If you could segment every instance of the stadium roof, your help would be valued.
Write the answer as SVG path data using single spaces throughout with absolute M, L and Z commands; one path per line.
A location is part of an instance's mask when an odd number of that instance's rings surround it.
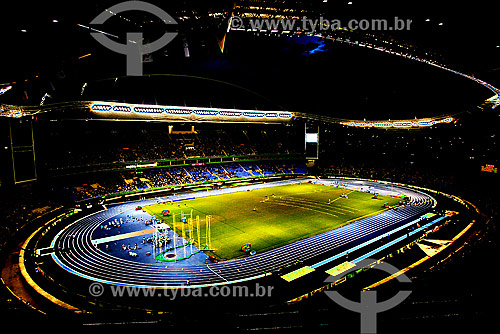
M 4 10 L 4 18 L 1 23 L 4 45 L 10 46 L 1 55 L 0 88 L 5 90 L 0 96 L 0 104 L 37 105 L 86 99 L 168 105 L 180 105 L 245 109 L 278 109 L 346 119 L 408 119 L 456 113 L 473 108 L 492 96 L 492 92 L 468 77 L 413 59 L 429 60 L 499 88 L 498 76 L 500 45 L 496 32 L 499 24 L 487 3 L 477 2 L 464 8 L 452 1 L 322 1 L 247 1 L 179 1 L 173 2 L 147 1 L 159 6 L 171 15 L 178 24 L 167 28 L 178 33 L 173 41 L 147 58 L 143 66 L 145 77 L 125 77 L 125 56 L 108 50 L 91 37 L 90 22 L 105 9 L 121 1 L 73 1 L 70 8 L 51 1 L 30 4 L 14 3 Z M 284 33 L 283 29 L 258 31 L 228 30 L 228 19 L 238 15 L 242 17 L 306 17 L 344 20 L 353 19 L 392 19 L 396 17 L 411 21 L 411 29 L 402 31 L 338 31 L 330 34 Z M 152 15 L 133 11 L 115 15 L 99 28 L 117 41 L 123 41 L 128 31 L 142 31 L 146 40 L 154 40 L 164 33 L 165 25 Z M 159 76 L 155 74 L 172 74 L 176 76 Z M 193 80 L 186 77 L 211 78 Z M 385 52 L 375 49 L 384 45 Z

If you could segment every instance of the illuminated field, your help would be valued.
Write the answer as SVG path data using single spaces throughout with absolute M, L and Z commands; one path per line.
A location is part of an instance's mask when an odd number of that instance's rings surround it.
M 249 243 L 256 252 L 261 252 L 334 229 L 350 223 L 356 220 L 382 212 L 384 203 L 393 205 L 399 202 L 399 198 L 380 196 L 374 200 L 373 194 L 316 184 L 302 183 L 206 197 L 165 204 L 157 204 L 142 208 L 172 226 L 172 215 L 176 216 L 175 230 L 178 234 L 182 233 L 180 219 L 181 210 L 184 214 L 192 214 L 193 218 L 199 215 L 200 221 L 200 234 L 205 236 L 205 217 L 211 214 L 211 245 L 214 255 L 220 259 L 225 260 L 246 256 L 241 250 L 242 245 Z M 170 210 L 171 216 L 165 218 L 161 212 L 166 209 Z M 184 224 L 184 235 L 187 235 L 187 224 Z

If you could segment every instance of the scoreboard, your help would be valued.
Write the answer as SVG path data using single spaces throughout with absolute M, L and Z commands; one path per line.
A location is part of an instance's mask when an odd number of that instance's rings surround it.
M 319 151 L 319 125 L 312 125 L 305 122 L 305 151 L 306 159 L 314 159 L 314 160 L 318 159 Z

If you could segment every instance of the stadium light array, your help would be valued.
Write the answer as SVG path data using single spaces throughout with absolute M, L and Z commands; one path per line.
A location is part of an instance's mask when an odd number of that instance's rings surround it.
M 340 124 L 347 126 L 353 127 L 372 128 L 383 128 L 404 129 L 429 127 L 435 125 L 445 123 L 450 123 L 454 121 L 454 117 L 445 117 L 447 118 L 433 119 L 424 119 L 406 120 L 384 121 L 348 121 L 340 122 Z
M 171 121 L 195 121 L 218 122 L 262 122 L 266 123 L 287 122 L 293 119 L 294 113 L 283 111 L 267 111 L 249 110 L 229 109 L 211 108 L 191 107 L 171 106 L 149 105 L 143 105 L 119 103 L 96 101 L 94 102 L 89 102 L 88 106 L 91 112 L 96 115 L 103 118 L 122 119 L 149 119 Z

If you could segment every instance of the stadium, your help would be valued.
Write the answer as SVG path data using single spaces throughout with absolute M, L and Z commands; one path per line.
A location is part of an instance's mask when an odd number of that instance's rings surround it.
M 55 4 L 38 5 L 3 22 L 7 43 L 15 45 L 21 55 L 3 54 L 0 90 L 0 192 L 1 200 L 0 249 L 2 261 L 0 303 L 5 320 L 22 326 L 123 329 L 151 329 L 247 332 L 285 331 L 392 332 L 486 330 L 494 323 L 490 301 L 495 285 L 489 260 L 496 251 L 495 228 L 498 207 L 497 142 L 499 91 L 497 41 L 478 35 L 465 52 L 455 44 L 463 32 L 444 4 L 424 14 L 420 4 L 314 1 L 186 1 L 176 3 L 146 2 L 154 12 L 144 13 L 137 9 L 143 2 L 122 2 L 135 10 L 121 11 L 116 2 L 93 4 L 75 2 L 76 12 L 69 13 Z M 356 308 L 376 293 L 375 307 L 407 290 L 406 299 L 383 312 L 375 311 L 371 329 Z M 104 36 L 128 46 L 139 43 L 141 73 L 130 74 L 129 56 L 101 44 Z M 405 16 L 409 29 L 353 29 L 351 23 L 386 22 Z M 312 30 L 303 24 L 292 29 L 284 22 L 312 22 L 304 18 L 349 22 L 349 26 Z M 167 31 L 174 37 L 157 51 L 142 49 Z M 94 24 L 100 13 L 108 15 L 109 23 Z M 142 31 L 140 40 L 133 40 L 131 31 Z

